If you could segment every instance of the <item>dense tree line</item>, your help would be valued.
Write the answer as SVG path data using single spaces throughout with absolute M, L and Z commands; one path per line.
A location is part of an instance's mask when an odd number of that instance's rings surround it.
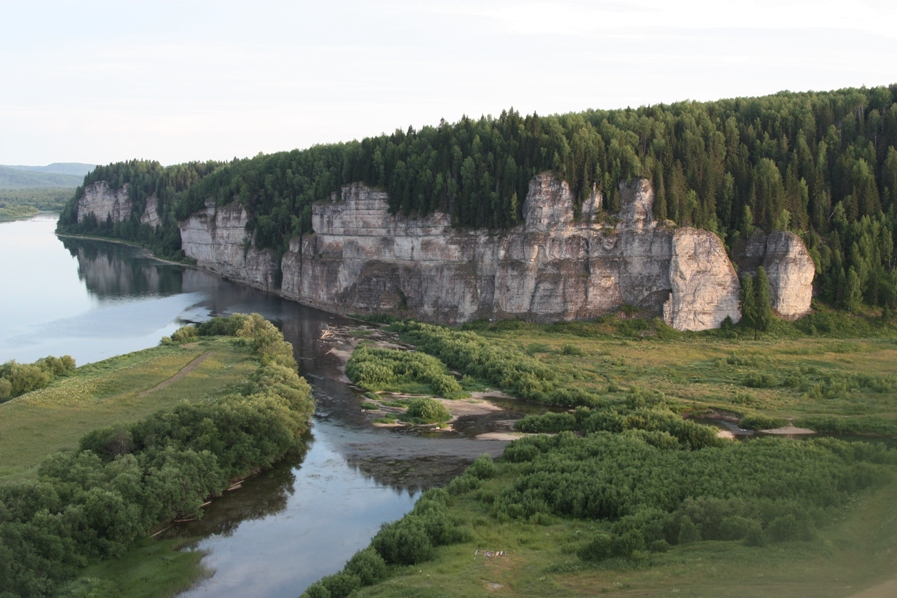
M 603 193 L 610 214 L 619 208 L 618 182 L 635 177 L 650 177 L 656 190 L 655 217 L 718 232 L 733 246 L 755 230 L 790 229 L 806 235 L 822 277 L 825 298 L 839 305 L 854 309 L 859 301 L 886 306 L 897 302 L 892 266 L 894 229 L 897 221 L 897 85 L 826 92 L 782 93 L 760 98 L 740 98 L 701 103 L 691 101 L 629 109 L 546 116 L 505 111 L 500 115 L 406 130 L 342 144 L 320 146 L 230 162 L 181 165 L 163 169 L 155 163 L 132 162 L 98 168 L 84 182 L 106 179 L 114 186 L 133 181 L 135 199 L 145 193 L 166 191 L 165 206 L 175 197 L 174 215 L 182 220 L 212 199 L 220 205 L 237 200 L 249 210 L 256 245 L 285 251 L 290 237 L 311 231 L 311 204 L 328 198 L 346 183 L 359 181 L 388 191 L 391 210 L 405 214 L 449 213 L 455 226 L 503 229 L 520 223 L 529 181 L 537 173 L 552 169 L 569 183 L 579 206 L 594 190 Z M 60 219 L 63 226 L 73 227 L 73 202 Z M 850 294 L 856 286 L 862 289 L 859 297 Z M 135 236 L 135 229 L 116 233 Z
M 171 342 L 186 341 L 203 334 L 231 333 L 250 346 L 261 364 L 241 391 L 210 403 L 184 404 L 170 411 L 159 412 L 133 424 L 100 429 L 83 436 L 77 451 L 54 455 L 41 464 L 36 481 L 0 486 L 0 596 L 49 596 L 81 567 L 94 560 L 119 556 L 133 541 L 159 523 L 175 519 L 201 516 L 201 506 L 208 497 L 221 495 L 232 479 L 271 465 L 299 442 L 300 436 L 306 432 L 313 407 L 310 388 L 297 374 L 291 346 L 285 342 L 277 329 L 257 314 L 250 316 L 238 315 L 183 330 Z
M 31 364 L 20 364 L 13 360 L 0 365 L 0 404 L 28 392 L 42 388 L 49 384 L 57 377 L 65 375 L 75 368 L 75 361 L 70 355 L 59 357 L 49 356 L 40 359 Z
M 61 210 L 58 231 L 67 233 L 109 236 L 139 242 L 149 247 L 161 257 L 182 257 L 176 210 L 184 192 L 210 173 L 223 165 L 219 162 L 193 162 L 164 167 L 157 161 L 131 160 L 97 167 L 85 176 L 83 184 L 77 188 L 74 196 Z M 91 214 L 78 224 L 78 202 L 84 195 L 85 188 L 103 180 L 115 191 L 127 184 L 132 209 L 129 219 L 114 223 L 110 217 L 101 222 Z M 158 199 L 157 210 L 161 223 L 157 231 L 140 222 L 149 196 L 154 196 Z

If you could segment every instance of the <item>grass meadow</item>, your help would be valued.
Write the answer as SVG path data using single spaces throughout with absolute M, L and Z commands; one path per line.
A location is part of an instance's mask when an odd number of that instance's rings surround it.
M 79 438 L 92 430 L 113 424 L 137 421 L 160 409 L 170 408 L 184 401 L 193 402 L 207 400 L 227 393 L 244 382 L 257 366 L 248 348 L 240 347 L 230 338 L 216 338 L 183 345 L 166 345 L 113 358 L 78 368 L 71 375 L 57 379 L 47 387 L 27 394 L 0 405 L 0 483 L 35 477 L 37 466 L 54 452 L 77 449 Z M 151 390 L 176 375 L 195 360 L 210 352 L 208 356 L 185 376 L 175 380 L 169 385 Z

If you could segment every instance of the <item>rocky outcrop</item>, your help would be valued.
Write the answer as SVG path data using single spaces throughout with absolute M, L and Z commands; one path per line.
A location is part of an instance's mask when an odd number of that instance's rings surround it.
M 707 231 L 689 228 L 675 230 L 672 241 L 672 255 L 670 267 L 670 280 L 672 288 L 670 298 L 664 305 L 664 319 L 671 326 L 679 330 L 704 330 L 718 327 L 728 317 L 734 323 L 740 320 L 739 297 L 740 285 L 735 270 L 726 253 L 724 245 L 716 235 Z
M 114 189 L 105 181 L 99 181 L 85 187 L 83 195 L 78 201 L 78 208 L 77 219 L 80 224 L 91 212 L 100 223 L 111 217 L 112 222 L 122 221 L 130 217 L 131 211 L 131 203 L 129 197 L 127 183 L 118 189 Z
M 279 276 L 279 267 L 272 250 L 260 250 L 252 246 L 252 239 L 246 229 L 248 215 L 244 208 L 236 202 L 220 208 L 209 202 L 206 207 L 179 224 L 183 251 L 187 256 L 196 260 L 197 265 L 214 271 L 227 278 L 264 290 L 276 290 L 276 283 Z
M 140 218 L 141 224 L 145 224 L 155 229 L 161 225 L 161 219 L 158 212 L 158 199 L 154 194 L 147 198 L 147 199 L 144 211 Z
M 406 218 L 389 214 L 385 193 L 356 184 L 344 187 L 339 200 L 314 206 L 312 226 L 316 234 L 293 239 L 282 261 L 282 295 L 309 304 L 338 312 L 393 312 L 444 323 L 455 323 L 480 318 L 520 317 L 540 321 L 594 318 L 628 303 L 660 316 L 665 310 L 670 324 L 687 330 L 715 327 L 728 315 L 738 320 L 738 285 L 721 243 L 712 234 L 690 229 L 677 232 L 657 227 L 652 218 L 653 190 L 646 179 L 620 187 L 623 209 L 616 225 L 602 224 L 601 195 L 595 192 L 584 203 L 579 221 L 574 218 L 574 198 L 565 182 L 547 172 L 532 179 L 523 208 L 524 224 L 502 234 L 484 230 L 452 229 L 449 217 L 439 212 L 423 218 Z M 682 252 L 682 271 L 706 255 L 722 256 L 725 267 L 723 276 L 735 281 L 734 287 L 719 281 L 706 293 L 702 282 L 713 278 L 709 273 L 683 274 L 684 282 L 671 283 L 671 265 L 676 251 Z M 697 309 L 689 301 L 699 301 Z
M 603 198 L 595 190 L 584 202 L 577 217 L 574 198 L 566 182 L 547 172 L 532 179 L 523 207 L 523 224 L 504 232 L 453 228 L 449 216 L 439 213 L 411 218 L 389 213 L 386 193 L 357 183 L 343 187 L 339 196 L 313 206 L 312 234 L 293 238 L 280 263 L 280 294 L 308 305 L 343 313 L 385 312 L 448 324 L 483 318 L 523 318 L 538 321 L 589 319 L 630 304 L 663 319 L 679 330 L 701 330 L 718 327 L 725 319 L 739 320 L 739 280 L 719 238 L 704 230 L 658 225 L 653 218 L 653 189 L 646 179 L 621 184 L 621 211 L 614 219 L 602 211 Z M 182 246 L 187 256 L 227 277 L 262 289 L 274 290 L 279 268 L 271 251 L 257 251 L 246 228 L 248 214 L 237 203 L 217 208 L 211 204 L 181 224 Z M 801 260 L 802 243 L 787 236 L 765 241 L 760 260 L 776 281 L 778 309 L 793 310 L 796 299 L 790 288 L 809 287 Z
M 748 274 L 753 276 L 759 266 L 763 267 L 769 278 L 773 309 L 782 319 L 795 320 L 810 312 L 812 297 L 812 284 L 815 274 L 815 265 L 805 245 L 796 234 L 785 231 L 774 231 L 767 236 L 760 231 L 751 235 L 745 243 L 735 251 L 735 259 L 741 275 Z

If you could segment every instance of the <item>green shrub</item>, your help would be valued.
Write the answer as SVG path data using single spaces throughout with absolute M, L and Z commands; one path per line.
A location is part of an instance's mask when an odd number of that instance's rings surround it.
M 379 409 L 379 405 L 375 403 L 368 402 L 364 402 L 360 404 L 360 408 L 364 410 L 375 410 Z
M 187 325 L 176 330 L 170 337 L 173 342 L 178 343 L 184 343 L 193 341 L 198 338 L 198 332 L 196 327 L 192 325 Z
M 451 418 L 451 414 L 445 406 L 437 400 L 429 397 L 411 399 L 408 403 L 408 408 L 404 416 L 423 422 L 432 423 L 445 422 Z
M 353 556 L 347 563 L 344 569 L 345 571 L 358 577 L 362 586 L 367 586 L 375 584 L 385 579 L 388 573 L 386 563 L 379 553 L 372 548 L 367 548 L 356 552 Z
M 345 598 L 362 586 L 360 578 L 356 575 L 344 571 L 339 573 L 322 578 L 319 583 L 325 587 L 329 594 L 330 598 Z
M 469 396 L 440 360 L 424 353 L 392 349 L 382 349 L 365 346 L 358 346 L 346 366 L 346 373 L 352 382 L 361 388 L 369 391 L 384 390 L 402 391 L 410 384 L 417 384 L 425 386 L 435 395 L 453 399 Z
M 66 355 L 59 358 L 51 356 L 39 359 L 31 364 L 20 364 L 13 360 L 0 365 L 0 402 L 4 401 L 47 386 L 58 376 L 63 376 L 75 368 L 75 360 L 70 356 Z
M 684 516 L 680 522 L 679 533 L 678 531 L 677 542 L 679 544 L 686 544 L 701 541 L 701 535 L 698 528 L 688 516 Z
M 742 383 L 744 386 L 752 388 L 776 388 L 781 386 L 781 382 L 773 375 L 754 372 L 747 375 L 744 379 Z
M 389 564 L 409 565 L 426 561 L 432 558 L 434 548 L 422 522 L 416 518 L 406 517 L 396 522 L 382 525 L 380 530 L 372 541 L 372 548 Z
M 785 419 L 762 415 L 750 415 L 745 417 L 739 422 L 739 426 L 746 429 L 761 430 L 776 429 L 788 425 L 788 421 Z
M 308 587 L 303 593 L 300 598 L 332 598 L 329 591 L 322 582 L 323 580 L 315 583 Z
M 491 478 L 497 474 L 497 467 L 489 454 L 483 454 L 474 461 L 468 468 L 465 473 L 481 480 Z

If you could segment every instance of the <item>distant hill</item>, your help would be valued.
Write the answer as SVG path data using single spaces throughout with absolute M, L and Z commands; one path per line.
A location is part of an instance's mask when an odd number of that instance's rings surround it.
M 82 174 L 30 170 L 30 168 L 51 168 L 57 165 L 52 165 L 45 167 L 34 167 L 0 166 L 0 189 L 46 188 L 50 187 L 59 188 L 75 188 L 81 184 L 87 171 L 81 168 Z M 58 165 L 59 166 L 73 166 L 85 167 L 89 165 Z
M 46 166 L 3 165 L 7 168 L 26 171 L 52 174 L 75 175 L 83 178 L 87 174 L 97 166 L 97 165 L 80 163 L 53 163 Z

